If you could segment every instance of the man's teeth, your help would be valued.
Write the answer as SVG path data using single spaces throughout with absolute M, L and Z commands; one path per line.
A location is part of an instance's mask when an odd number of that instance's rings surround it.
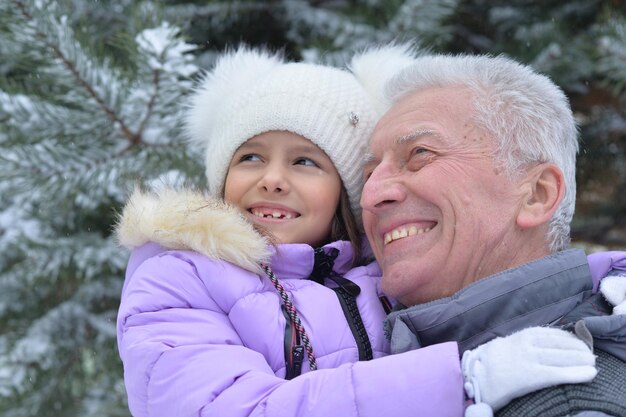
M 278 218 L 291 219 L 295 217 L 290 213 L 284 214 L 280 212 L 276 211 L 271 212 L 273 213 L 264 213 L 260 211 L 252 210 L 252 214 L 258 217 L 265 218 Z
M 386 245 L 392 241 L 419 234 L 425 233 L 431 230 L 430 227 L 422 228 L 418 228 L 415 226 L 411 226 L 409 227 L 402 227 L 395 229 L 392 231 L 384 234 L 384 244 Z

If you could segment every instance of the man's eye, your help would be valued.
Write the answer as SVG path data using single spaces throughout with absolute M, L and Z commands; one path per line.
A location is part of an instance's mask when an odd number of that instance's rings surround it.
M 294 164 L 297 165 L 301 165 L 318 167 L 318 164 L 316 163 L 312 160 L 308 158 L 300 158 L 296 160 Z
M 430 149 L 422 147 L 416 147 L 411 150 L 409 157 L 407 161 L 407 168 L 412 171 L 417 171 L 425 166 L 430 163 L 435 155 Z
M 425 148 L 421 147 L 416 147 L 411 150 L 411 156 L 423 154 L 429 152 L 429 150 Z

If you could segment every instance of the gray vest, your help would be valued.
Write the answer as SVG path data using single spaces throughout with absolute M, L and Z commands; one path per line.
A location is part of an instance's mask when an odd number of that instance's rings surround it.
M 446 298 L 392 312 L 387 318 L 385 330 L 390 339 L 392 353 L 398 353 L 447 341 L 457 341 L 461 353 L 499 336 L 505 336 L 527 327 L 547 325 L 573 330 L 576 323 L 592 336 L 597 357 L 598 375 L 590 384 L 566 385 L 542 390 L 513 401 L 499 412 L 497 416 L 585 416 L 578 411 L 599 411 L 594 416 L 603 415 L 626 417 L 626 316 L 607 316 L 607 306 L 601 297 L 592 295 L 592 281 L 586 256 L 582 250 L 573 249 L 557 253 L 480 280 Z

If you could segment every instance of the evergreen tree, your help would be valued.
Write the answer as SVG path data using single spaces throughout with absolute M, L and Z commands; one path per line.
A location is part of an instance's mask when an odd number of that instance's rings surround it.
M 191 62 L 191 46 L 181 41 L 176 28 L 165 23 L 139 31 L 124 45 L 129 62 L 117 66 L 107 55 L 100 55 L 71 28 L 67 11 L 54 2 L 14 1 L 2 4 L 3 49 L 15 56 L 6 63 L 5 74 L 17 74 L 4 79 L 0 91 L 0 210 L 0 414 L 7 417 L 40 416 L 127 416 L 119 357 L 115 346 L 115 317 L 128 254 L 117 246 L 110 233 L 118 208 L 132 184 L 202 178 L 197 156 L 189 153 L 181 140 L 176 140 L 180 126 L 179 101 L 191 85 L 190 77 L 198 70 Z
M 551 76 L 568 93 L 580 123 L 583 149 L 579 159 L 579 203 L 573 229 L 576 237 L 600 243 L 624 245 L 626 214 L 626 160 L 626 5 L 623 0 L 588 0 L 533 2 L 522 0 L 371 0 L 163 1 L 158 5 L 151 1 L 5 0 L 0 3 L 0 414 L 7 417 L 54 416 L 128 416 L 121 367 L 115 344 L 115 319 L 128 253 L 117 246 L 111 233 L 115 218 L 129 191 L 137 184 L 158 185 L 164 182 L 203 186 L 202 158 L 186 146 L 180 135 L 182 102 L 200 68 L 210 68 L 219 52 L 242 43 L 283 51 L 291 59 L 344 64 L 354 51 L 375 43 L 414 41 L 418 46 L 439 52 L 505 53 Z

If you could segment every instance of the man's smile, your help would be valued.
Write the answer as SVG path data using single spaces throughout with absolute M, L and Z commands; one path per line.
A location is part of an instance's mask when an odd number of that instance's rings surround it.
M 403 225 L 384 234 L 383 239 L 384 246 L 393 241 L 416 235 L 425 233 L 429 232 L 432 228 L 432 226 L 424 227 L 418 227 L 414 225 L 406 226 L 408 225 Z

